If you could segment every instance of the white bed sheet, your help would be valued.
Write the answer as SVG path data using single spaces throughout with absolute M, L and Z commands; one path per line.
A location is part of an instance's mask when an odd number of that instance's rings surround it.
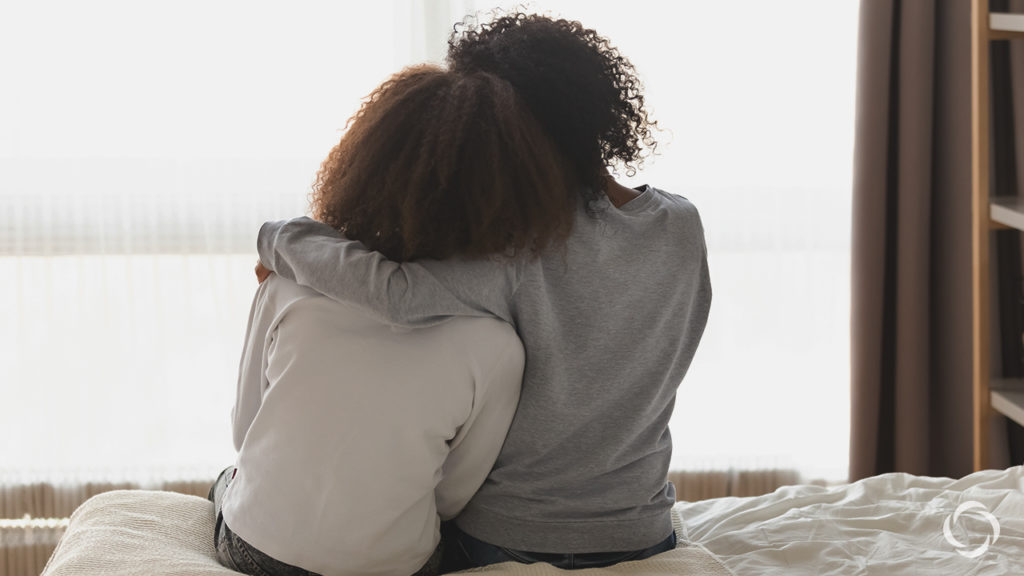
M 675 505 L 685 539 L 698 543 L 717 556 L 736 576 L 865 575 L 985 576 L 1024 575 L 1024 466 L 1004 470 L 982 471 L 960 479 L 918 477 L 906 474 L 886 474 L 839 487 L 827 488 L 811 486 L 784 487 L 764 497 L 724 498 Z M 960 506 L 961 511 L 954 523 L 954 515 Z M 948 537 L 944 528 L 948 520 Z
M 724 576 L 727 570 L 735 576 L 869 575 L 1024 576 L 1024 466 L 1001 471 L 985 471 L 957 480 L 889 474 L 834 488 L 803 486 L 786 487 L 766 496 L 747 498 L 723 498 L 676 505 L 676 529 L 682 540 L 680 548 L 647 560 L 580 572 L 579 576 L 676 576 L 687 575 Z M 188 576 L 237 574 L 218 565 L 212 549 L 212 509 L 205 499 L 164 492 L 121 491 L 102 494 L 83 504 L 73 515 L 66 533 L 43 574 L 47 576 Z M 570 573 L 547 566 L 504 564 L 472 572 L 498 576 L 556 576 Z M 987 537 L 991 545 L 975 558 L 965 557 L 983 546 Z M 960 506 L 970 503 L 968 507 L 954 523 L 951 517 Z M 994 528 L 986 514 L 999 526 L 999 538 L 994 538 Z M 949 540 L 942 528 L 949 518 Z

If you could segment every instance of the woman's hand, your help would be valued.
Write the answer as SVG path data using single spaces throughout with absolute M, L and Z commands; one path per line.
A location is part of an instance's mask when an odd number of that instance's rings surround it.
M 258 261 L 256 266 L 254 270 L 259 284 L 261 284 L 274 272 L 263 266 L 262 262 Z

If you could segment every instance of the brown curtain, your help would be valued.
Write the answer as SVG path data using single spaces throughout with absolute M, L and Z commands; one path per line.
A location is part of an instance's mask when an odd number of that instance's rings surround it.
M 851 344 L 851 480 L 892 471 L 959 477 L 972 472 L 971 321 L 971 205 L 970 1 L 963 0 L 862 0 L 860 10 L 854 167 Z M 1016 315 L 1020 309 L 1019 237 L 1009 231 L 992 243 L 998 257 L 1014 259 L 1016 268 L 994 283 L 993 309 Z M 1013 126 L 1007 42 L 993 43 L 993 125 Z M 1000 194 L 1017 185 L 1012 169 L 1014 151 L 1013 130 L 995 129 L 993 179 Z M 1020 324 L 1002 327 L 1014 343 L 997 352 L 1006 365 L 1020 366 Z

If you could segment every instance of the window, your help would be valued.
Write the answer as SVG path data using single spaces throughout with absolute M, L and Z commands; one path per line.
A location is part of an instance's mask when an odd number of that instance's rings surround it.
M 0 127 L 0 319 L 0 397 L 7 409 L 0 423 L 0 461 L 7 472 L 208 476 L 233 458 L 228 419 L 244 329 L 253 291 L 254 239 L 261 221 L 304 214 L 312 175 L 364 95 L 401 65 L 442 56 L 449 26 L 466 13 L 491 7 L 477 2 L 394 2 L 312 2 L 276 6 L 238 2 L 108 2 L 18 3 L 0 8 Z M 667 3 L 649 0 L 622 4 L 562 0 L 534 6 L 580 20 L 612 40 L 635 64 L 646 82 L 648 103 L 663 129 L 657 156 L 629 183 L 647 183 L 688 197 L 702 210 L 716 298 L 704 340 L 679 394 L 673 424 L 676 467 L 797 467 L 809 477 L 845 478 L 848 439 L 849 335 L 849 233 L 857 3 L 802 0 Z

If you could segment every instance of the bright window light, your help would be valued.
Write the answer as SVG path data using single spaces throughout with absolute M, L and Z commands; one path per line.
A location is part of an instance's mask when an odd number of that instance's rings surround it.
M 314 172 L 364 95 L 402 65 L 442 57 L 448 30 L 465 13 L 493 7 L 472 1 L 309 2 L 279 3 L 187 1 L 170 3 L 104 2 L 7 2 L 0 6 L 0 273 L 0 401 L 7 408 L 0 422 L 0 470 L 9 474 L 211 475 L 233 459 L 229 423 L 242 340 L 255 282 L 255 236 L 261 221 L 303 214 Z M 704 341 L 678 395 L 673 425 L 675 468 L 794 467 L 809 478 L 841 479 L 846 477 L 849 416 L 849 250 L 857 1 L 778 0 L 601 2 L 569 0 L 532 3 L 530 8 L 580 20 L 612 40 L 640 71 L 651 111 L 662 129 L 657 155 L 627 184 L 647 183 L 692 199 L 704 217 L 714 291 L 713 307 Z

